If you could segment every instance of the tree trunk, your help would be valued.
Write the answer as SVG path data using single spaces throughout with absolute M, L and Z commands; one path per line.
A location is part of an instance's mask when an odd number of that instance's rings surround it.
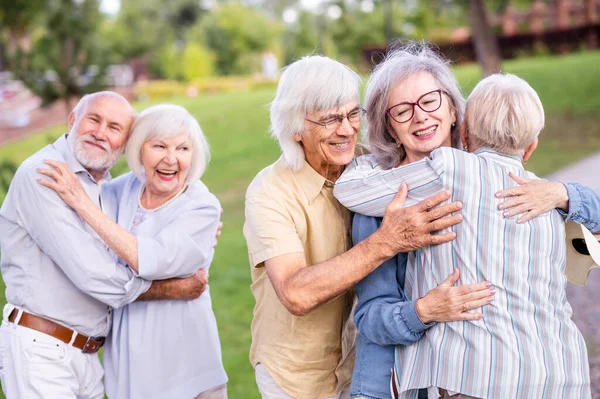
M 472 41 L 476 57 L 481 66 L 485 76 L 499 72 L 501 68 L 501 59 L 497 40 L 492 30 L 486 10 L 485 4 L 483 0 L 470 0 L 470 20 L 472 28 Z
M 593 27 L 597 20 L 596 4 L 596 0 L 585 0 L 585 23 L 588 27 L 589 32 L 588 32 L 586 40 L 587 48 L 592 50 L 598 47 L 598 39 L 596 31 Z

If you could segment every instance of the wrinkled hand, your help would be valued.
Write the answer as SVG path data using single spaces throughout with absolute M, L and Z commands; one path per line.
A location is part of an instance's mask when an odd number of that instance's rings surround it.
M 416 305 L 417 314 L 423 323 L 456 321 L 463 320 L 477 320 L 483 318 L 483 314 L 479 312 L 468 312 L 486 305 L 492 302 L 495 290 L 489 282 L 482 282 L 459 286 L 454 286 L 459 277 L 459 269 L 454 269 L 454 272 L 440 285 L 430 291 L 423 297 L 417 300 Z
M 205 268 L 201 268 L 193 275 L 189 277 L 181 279 L 181 294 L 180 298 L 184 300 L 190 300 L 198 298 L 205 290 L 208 283 L 209 275 Z
M 50 160 L 45 160 L 44 163 L 52 167 L 54 169 L 38 169 L 37 171 L 41 174 L 49 177 L 54 180 L 38 179 L 38 183 L 55 191 L 67 205 L 74 209 L 88 201 L 89 198 L 82 186 L 76 174 L 64 163 Z
M 517 221 L 517 223 L 523 223 L 541 214 L 546 213 L 556 208 L 560 208 L 567 211 L 569 198 L 566 188 L 563 184 L 556 182 L 552 182 L 536 179 L 526 179 L 509 172 L 509 177 L 519 184 L 519 186 L 503 190 L 496 193 L 496 198 L 510 198 L 498 205 L 498 209 L 503 211 L 503 216 L 508 217 L 523 214 Z
M 429 245 L 444 243 L 453 240 L 457 235 L 453 232 L 433 235 L 432 233 L 450 227 L 459 223 L 463 220 L 462 215 L 459 214 L 448 216 L 462 209 L 462 203 L 458 201 L 441 206 L 436 207 L 451 197 L 451 193 L 447 191 L 440 192 L 411 207 L 403 207 L 408 191 L 407 185 L 403 183 L 395 198 L 388 206 L 379 232 L 382 236 L 382 240 L 388 244 L 392 256 L 399 252 L 408 252 Z

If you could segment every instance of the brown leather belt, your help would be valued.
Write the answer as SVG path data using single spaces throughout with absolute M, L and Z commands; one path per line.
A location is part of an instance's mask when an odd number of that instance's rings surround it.
M 105 337 L 87 337 L 76 332 L 68 328 L 46 319 L 23 311 L 20 319 L 18 325 L 25 327 L 44 333 L 60 340 L 68 344 L 71 340 L 74 333 L 77 334 L 75 339 L 72 345 L 77 348 L 82 350 L 83 353 L 96 353 L 103 345 L 105 341 Z M 9 321 L 14 323 L 18 313 L 18 309 L 13 309 L 8 318 Z

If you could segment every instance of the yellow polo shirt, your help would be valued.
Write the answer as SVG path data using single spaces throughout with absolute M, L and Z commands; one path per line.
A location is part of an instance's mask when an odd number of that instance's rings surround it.
M 354 347 L 356 332 L 351 314 L 352 296 L 350 292 L 324 304 L 305 316 L 293 316 L 282 304 L 277 296 L 264 268 L 264 260 L 290 253 L 304 253 L 307 265 L 314 265 L 346 252 L 351 247 L 351 214 L 332 196 L 333 184 L 320 175 L 307 163 L 297 172 L 292 171 L 281 159 L 262 170 L 251 183 L 246 194 L 244 234 L 247 242 L 252 276 L 251 289 L 256 301 L 252 326 L 252 343 L 250 353 L 250 360 L 253 366 L 260 362 L 285 392 L 298 399 L 317 399 L 333 397 L 346 385 L 350 383 L 354 361 Z

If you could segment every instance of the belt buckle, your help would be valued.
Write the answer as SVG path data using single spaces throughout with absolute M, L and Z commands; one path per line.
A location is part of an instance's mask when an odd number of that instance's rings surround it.
M 87 340 L 83 347 L 82 352 L 83 353 L 96 353 L 103 344 L 105 339 L 105 337 L 94 337 L 90 336 Z

